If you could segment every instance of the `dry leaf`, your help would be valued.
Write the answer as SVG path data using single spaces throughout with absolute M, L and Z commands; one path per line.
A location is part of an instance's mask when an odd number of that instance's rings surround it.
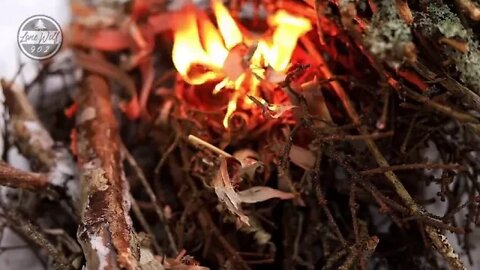
M 260 170 L 260 171 L 263 170 L 263 166 L 264 164 L 262 162 L 258 161 L 258 155 L 253 150 L 249 149 L 244 149 L 236 151 L 232 156 L 240 162 L 241 166 L 235 177 L 241 178 L 239 177 L 245 177 L 250 180 L 253 180 L 254 177 L 256 172 Z
M 239 196 L 235 191 L 233 187 L 228 173 L 227 162 L 225 157 L 220 157 L 220 167 L 212 182 L 215 192 L 220 201 L 224 203 L 229 211 L 238 216 L 241 221 L 249 226 L 249 220 L 247 216 L 242 213 L 241 206 L 241 200 Z
M 245 177 L 250 180 L 253 180 L 254 177 L 256 172 L 263 169 L 264 164 L 261 162 L 251 159 L 248 161 L 249 163 L 242 162 L 242 166 L 238 172 L 238 178 Z M 245 163 L 245 167 L 244 165 Z
M 255 186 L 237 193 L 242 203 L 253 203 L 260 202 L 274 198 L 278 198 L 283 200 L 292 199 L 295 197 L 295 194 L 264 186 Z
M 296 145 L 292 145 L 289 155 L 290 160 L 296 165 L 304 169 L 305 170 L 309 170 L 313 168 L 315 163 L 316 158 L 314 154 L 309 150 L 302 147 Z

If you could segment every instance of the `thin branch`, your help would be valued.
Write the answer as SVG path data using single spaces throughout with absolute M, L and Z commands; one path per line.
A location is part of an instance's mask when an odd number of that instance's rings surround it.
M 43 190 L 49 186 L 48 175 L 40 173 L 33 173 L 17 169 L 2 161 L 0 161 L 0 185 L 15 188 L 25 189 L 34 191 L 37 190 Z
M 163 211 L 160 206 L 160 203 L 157 198 L 154 192 L 144 174 L 142 170 L 137 163 L 135 159 L 130 153 L 123 143 L 122 145 L 123 151 L 128 162 L 134 170 L 142 185 L 144 187 L 147 194 L 154 207 L 155 212 L 157 215 L 162 225 L 167 236 L 172 254 L 178 254 L 178 248 L 172 233 L 164 215 Z
M 362 171 L 359 173 L 363 175 L 382 174 L 391 171 L 405 170 L 428 169 L 433 169 L 456 170 L 465 170 L 465 167 L 461 165 L 457 164 L 436 164 L 420 163 L 416 163 L 414 164 L 410 164 L 394 165 L 385 167 L 381 167 Z
M 25 217 L 19 212 L 10 208 L 10 206 L 4 205 L 3 202 L 0 202 L 1 214 L 5 219 L 7 224 L 15 231 L 24 237 L 38 246 L 45 249 L 48 254 L 48 256 L 52 258 L 55 269 L 70 270 L 74 269 L 73 267 L 64 255 L 62 251 L 58 250 L 55 244 L 51 242 L 41 231 L 38 227 Z
M 453 260 L 451 254 L 445 252 L 451 249 L 450 244 L 446 241 L 446 237 L 437 230 L 432 227 L 427 225 L 425 227 L 428 235 L 435 245 L 437 249 L 447 261 L 452 268 L 457 269 L 465 269 L 462 261 L 457 257 L 457 261 Z M 332 81 L 330 84 L 333 89 L 342 103 L 348 115 L 353 123 L 358 126 L 358 130 L 361 135 L 367 135 L 368 131 L 366 127 L 362 125 L 360 118 L 348 95 L 341 85 L 336 81 Z M 391 170 L 383 173 L 397 194 L 414 215 L 420 212 L 420 208 L 399 179 Z M 370 139 L 366 139 L 365 142 L 367 146 L 377 163 L 381 167 L 389 167 L 389 164 L 374 141 Z M 318 55 L 316 60 L 320 60 L 319 68 L 326 79 L 333 77 L 332 73 L 321 55 Z M 456 255 L 456 253 L 452 250 L 452 254 Z

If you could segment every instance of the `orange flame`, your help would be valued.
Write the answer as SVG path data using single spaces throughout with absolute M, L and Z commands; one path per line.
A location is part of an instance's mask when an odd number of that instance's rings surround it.
M 225 88 L 234 89 L 235 91 L 228 104 L 226 114 L 222 124 L 228 129 L 229 118 L 238 107 L 238 100 L 243 99 L 245 106 L 252 103 L 246 96 L 256 96 L 258 86 L 265 77 L 266 68 L 270 68 L 277 72 L 284 72 L 288 66 L 299 37 L 311 29 L 311 24 L 308 19 L 294 16 L 285 11 L 280 10 L 268 18 L 269 25 L 273 30 L 272 35 L 253 40 L 247 38 L 242 31 L 221 1 L 212 0 L 212 6 L 218 28 L 210 21 L 206 14 L 190 6 L 184 9 L 176 22 L 176 26 L 174 30 L 174 42 L 172 54 L 173 63 L 179 73 L 185 81 L 193 85 L 200 85 L 208 81 L 219 81 L 212 93 L 217 93 Z

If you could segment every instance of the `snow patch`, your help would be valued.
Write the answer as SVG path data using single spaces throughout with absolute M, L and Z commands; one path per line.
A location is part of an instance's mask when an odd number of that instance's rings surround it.
M 36 121 L 24 121 L 24 126 L 29 132 L 31 134 L 30 143 L 35 144 L 35 143 L 39 143 L 43 149 L 48 149 L 52 147 L 53 147 L 54 143 L 53 139 L 52 139 L 47 131 Z
M 79 190 L 79 184 L 76 178 L 78 174 L 77 173 L 77 169 L 74 161 L 68 150 L 63 147 L 55 150 L 55 165 L 51 170 L 49 174 L 49 181 L 54 185 L 66 188 L 67 195 L 75 201 L 79 198 L 80 191 Z
M 105 245 L 102 238 L 97 236 L 91 236 L 90 239 L 90 243 L 93 249 L 97 251 L 96 253 L 98 257 L 99 263 L 99 269 L 104 269 L 108 266 L 108 262 L 107 258 L 109 251 L 109 250 Z

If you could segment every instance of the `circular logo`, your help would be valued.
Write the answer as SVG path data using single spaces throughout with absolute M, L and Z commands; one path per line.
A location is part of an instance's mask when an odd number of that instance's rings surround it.
M 55 55 L 61 47 L 63 39 L 63 34 L 59 25 L 55 20 L 50 17 L 43 15 L 35 15 L 26 19 L 21 25 L 18 31 L 17 38 L 18 44 L 22 52 L 28 57 L 35 60 L 45 60 Z

